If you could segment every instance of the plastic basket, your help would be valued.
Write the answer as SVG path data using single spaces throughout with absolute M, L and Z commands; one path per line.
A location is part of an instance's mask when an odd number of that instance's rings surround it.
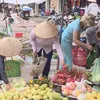
M 73 59 L 73 63 L 76 65 L 86 67 L 87 61 L 87 51 L 84 49 L 80 47 L 78 47 L 76 46 L 72 51 Z
M 5 61 L 5 71 L 8 78 L 11 77 L 20 77 L 21 75 L 20 63 L 18 61 L 12 60 L 9 60 Z
M 15 37 L 18 38 L 22 38 L 23 37 L 23 33 L 21 32 L 17 32 L 16 34 L 15 32 Z

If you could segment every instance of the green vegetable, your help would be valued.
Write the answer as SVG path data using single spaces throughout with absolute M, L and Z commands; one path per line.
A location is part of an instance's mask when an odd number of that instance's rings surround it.
M 94 61 L 96 57 L 96 52 L 94 50 L 90 52 L 87 58 L 87 69 L 90 69 L 93 64 Z
M 100 58 L 96 58 L 93 64 L 95 65 L 93 65 L 92 74 L 92 81 L 95 82 L 100 82 Z
M 58 54 L 56 52 L 53 56 L 53 59 L 57 59 L 58 58 Z

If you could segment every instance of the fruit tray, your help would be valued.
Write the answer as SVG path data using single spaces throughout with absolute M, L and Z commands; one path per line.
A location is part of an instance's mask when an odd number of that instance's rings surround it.
M 57 92 L 61 93 L 61 89 L 62 85 L 52 83 L 53 85 L 53 90 Z
M 52 83 L 53 85 L 53 90 L 60 93 L 63 97 L 67 97 L 60 92 L 62 91 L 61 90 L 62 85 Z M 68 98 L 68 100 L 77 100 L 77 98 L 73 96 L 69 95 L 71 96 L 67 96 Z
M 100 82 L 93 82 L 89 80 L 89 83 L 88 84 L 93 87 L 94 86 L 100 86 Z
M 68 96 L 68 100 L 76 100 L 78 99 L 72 96 Z

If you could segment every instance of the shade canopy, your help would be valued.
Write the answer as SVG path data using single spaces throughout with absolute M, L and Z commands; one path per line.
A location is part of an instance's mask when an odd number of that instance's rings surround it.
M 19 4 L 28 4 L 35 3 L 39 4 L 45 2 L 43 1 L 47 1 L 45 0 L 0 0 L 1 3 L 4 1 L 5 3 L 16 4 L 14 5 Z

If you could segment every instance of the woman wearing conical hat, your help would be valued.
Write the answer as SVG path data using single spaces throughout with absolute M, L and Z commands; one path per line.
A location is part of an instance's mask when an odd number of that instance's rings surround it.
M 5 64 L 4 63 L 5 57 L 9 57 L 17 55 L 21 50 L 22 46 L 19 40 L 16 39 L 12 37 L 5 37 L 1 39 L 0 40 L 0 80 L 3 80 L 6 85 L 6 90 L 10 90 L 11 88 L 11 86 L 7 78 L 5 71 Z
M 45 67 L 44 68 L 42 75 L 48 77 L 48 76 L 50 69 L 51 62 L 53 51 L 53 43 L 54 43 L 60 59 L 62 66 L 65 64 L 63 54 L 61 48 L 61 46 L 59 42 L 58 34 L 58 30 L 56 26 L 47 21 L 43 22 L 36 26 L 31 33 L 31 37 L 30 40 L 33 50 L 34 54 L 38 54 L 36 55 L 41 56 L 42 50 L 43 52 L 44 57 L 48 58 L 47 59 L 47 62 Z

